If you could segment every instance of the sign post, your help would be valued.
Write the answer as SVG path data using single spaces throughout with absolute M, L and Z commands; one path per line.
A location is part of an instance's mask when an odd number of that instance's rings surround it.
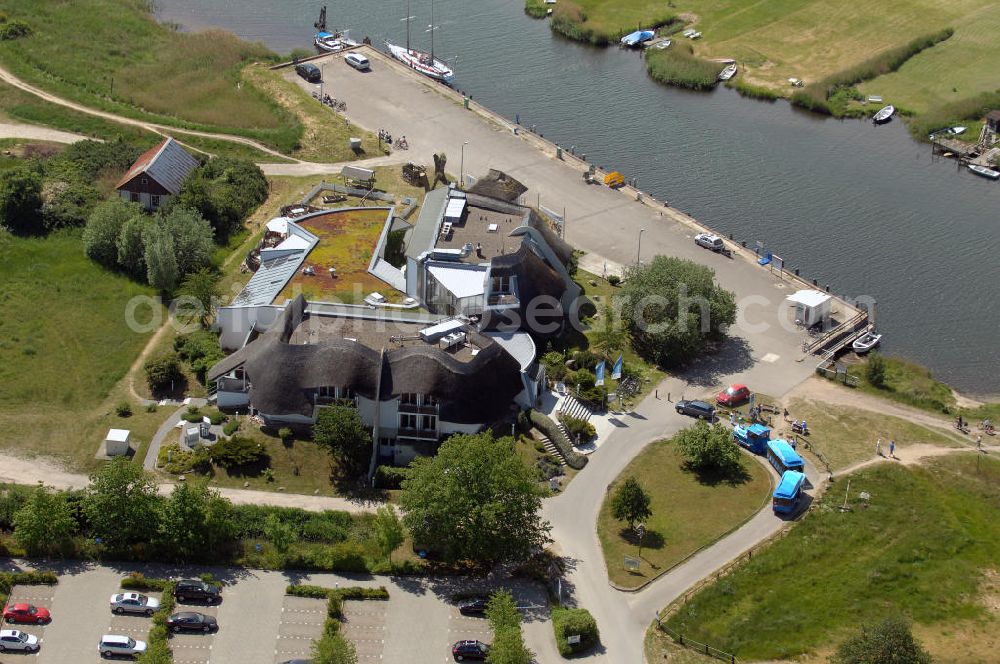
M 641 560 L 641 554 L 642 544 L 644 537 L 646 533 L 646 527 L 642 524 L 637 525 L 638 545 L 638 550 L 637 557 Z

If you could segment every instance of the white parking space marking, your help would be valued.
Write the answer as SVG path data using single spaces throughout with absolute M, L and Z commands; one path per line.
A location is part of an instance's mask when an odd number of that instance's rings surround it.
M 311 656 L 313 642 L 321 636 L 327 613 L 327 600 L 286 596 L 283 602 L 274 653 L 275 663 L 297 658 L 307 658 Z
M 386 617 L 389 602 L 376 600 L 344 601 L 344 622 L 341 630 L 345 637 L 355 645 L 359 662 L 372 662 L 381 661 L 383 657 L 386 634 Z

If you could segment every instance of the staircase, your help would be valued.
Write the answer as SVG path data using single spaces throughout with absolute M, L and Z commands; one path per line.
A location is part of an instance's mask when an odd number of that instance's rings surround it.
M 563 414 L 583 420 L 588 422 L 593 413 L 583 404 L 579 402 L 576 398 L 571 395 L 567 395 L 560 406 L 559 414 Z M 562 426 L 560 422 L 560 427 Z
M 543 444 L 544 448 L 549 455 L 556 459 L 560 467 L 564 467 L 567 465 L 562 454 L 556 445 L 546 436 L 539 432 L 536 435 L 537 439 Z

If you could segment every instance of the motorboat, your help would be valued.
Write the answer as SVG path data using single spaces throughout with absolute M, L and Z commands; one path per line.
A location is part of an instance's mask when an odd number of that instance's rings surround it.
M 316 34 L 314 40 L 314 44 L 316 48 L 322 51 L 332 53 L 340 52 L 359 45 L 357 42 L 347 37 L 346 33 L 336 32 L 332 33 L 325 31 L 321 31 Z
M 852 348 L 855 353 L 862 354 L 866 353 L 879 345 L 883 335 L 875 333 L 874 330 L 869 330 L 855 339 L 852 343 Z
M 872 117 L 872 121 L 877 124 L 885 123 L 891 119 L 895 112 L 895 108 L 890 104 L 881 109 Z
M 974 173 L 981 176 L 992 180 L 996 180 L 1000 179 L 1000 172 L 977 164 L 969 164 L 968 169 Z
M 718 75 L 718 81 L 727 81 L 734 77 L 737 72 L 737 66 L 734 62 L 725 67 Z
M 621 38 L 620 42 L 623 47 L 632 48 L 638 46 L 647 41 L 652 40 L 655 36 L 654 30 L 640 29 Z

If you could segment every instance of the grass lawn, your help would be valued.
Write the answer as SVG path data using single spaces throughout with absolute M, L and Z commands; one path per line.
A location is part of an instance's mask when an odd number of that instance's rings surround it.
M 898 357 L 882 356 L 886 363 L 886 386 L 881 388 L 872 385 L 866 378 L 867 359 L 861 363 L 849 367 L 849 372 L 860 379 L 859 387 L 862 391 L 936 413 L 951 413 L 957 403 L 951 387 L 934 379 L 929 369 L 913 362 Z
M 772 491 L 770 474 L 756 461 L 745 457 L 744 465 L 747 475 L 744 481 L 735 484 L 724 481 L 716 483 L 702 482 L 697 475 L 683 469 L 683 459 L 671 440 L 663 440 L 651 444 L 629 464 L 609 490 L 607 499 L 602 507 L 597 526 L 610 580 L 624 587 L 635 587 L 648 581 L 733 529 L 759 510 Z M 610 512 L 610 498 L 617 483 L 634 476 L 650 494 L 652 517 L 646 521 L 647 534 L 644 540 L 640 568 L 636 573 L 623 569 L 623 555 L 636 556 L 637 548 L 627 525 L 613 519 Z
M 348 122 L 342 115 L 334 112 L 315 99 L 295 82 L 297 76 L 291 67 L 273 72 L 264 65 L 256 64 L 244 68 L 243 76 L 297 118 L 304 128 L 298 147 L 291 154 L 300 159 L 319 162 L 337 162 L 382 155 L 377 136 Z M 362 138 L 362 152 L 356 153 L 351 149 L 349 141 L 351 137 Z
M 79 467 L 90 464 L 114 404 L 111 393 L 149 338 L 151 332 L 134 332 L 126 325 L 125 306 L 131 297 L 153 295 L 152 290 L 101 268 L 84 256 L 78 231 L 66 231 L 43 238 L 23 238 L 0 234 L 0 300 L 5 308 L 0 327 L 0 427 L 18 434 L 4 439 L 4 445 L 25 453 L 52 455 Z
M 567 21 L 577 26 L 585 34 L 593 34 L 590 40 L 599 42 L 614 39 L 639 28 L 648 28 L 666 23 L 674 16 L 678 10 L 662 1 L 650 0 L 562 0 L 555 6 L 554 19 Z M 535 4 L 530 0 L 527 4 Z
M 894 440 L 898 448 L 918 443 L 955 447 L 959 446 L 959 442 L 948 435 L 899 418 L 847 406 L 835 406 L 798 399 L 792 401 L 789 406 L 790 418 L 806 420 L 810 431 L 809 444 L 826 458 L 834 472 L 874 457 L 876 441 L 880 436 L 883 441 L 883 452 L 888 454 L 888 441 Z M 791 426 L 786 424 L 776 428 L 774 437 L 791 437 Z M 800 446 L 807 455 L 811 451 L 807 448 Z
M 547 464 L 557 465 L 559 461 L 545 451 L 541 443 L 530 436 L 520 435 L 516 441 L 514 447 L 519 457 L 532 469 L 539 468 L 538 464 L 541 461 Z M 562 468 L 563 475 L 559 481 L 563 491 L 579 471 L 575 470 L 568 465 Z M 549 491 L 549 482 L 540 477 L 539 484 L 545 491 Z
M 287 152 L 295 148 L 303 130 L 299 122 L 272 99 L 240 78 L 240 71 L 247 62 L 274 58 L 262 45 L 246 43 L 226 32 L 182 33 L 156 22 L 144 0 L 5 0 L 4 9 L 11 18 L 27 20 L 33 31 L 30 36 L 0 43 L 0 61 L 19 76 L 47 90 L 102 109 L 164 123 L 222 130 L 254 137 Z
M 689 637 L 733 653 L 743 660 L 804 658 L 815 662 L 863 624 L 870 624 L 899 612 L 915 622 L 915 632 L 937 661 L 956 663 L 994 661 L 1000 642 L 1000 613 L 997 608 L 997 561 L 1000 557 L 1000 531 L 995 510 L 1000 501 L 1000 461 L 963 454 L 936 459 L 924 466 L 908 467 L 882 463 L 851 476 L 851 512 L 837 510 L 844 498 L 842 489 L 827 491 L 810 514 L 785 537 L 753 556 L 752 560 L 698 593 L 669 619 L 669 625 Z M 870 502 L 861 501 L 860 492 L 871 494 Z

